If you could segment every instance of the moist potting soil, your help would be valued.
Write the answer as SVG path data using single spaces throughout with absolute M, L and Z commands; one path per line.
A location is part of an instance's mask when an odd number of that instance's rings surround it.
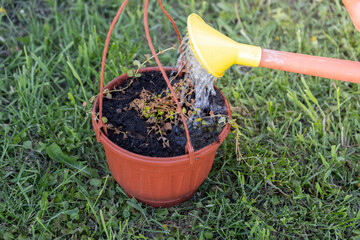
M 145 90 L 156 95 L 164 94 L 167 86 L 160 71 L 141 72 L 141 76 L 133 79 L 129 78 L 122 84 L 115 89 L 125 89 L 121 91 L 111 91 L 109 96 L 103 98 L 103 116 L 107 118 L 106 126 L 112 126 L 107 128 L 108 132 L 108 138 L 117 145 L 131 152 L 146 156 L 155 157 L 171 157 L 185 154 L 186 137 L 183 124 L 181 120 L 171 125 L 171 127 L 164 132 L 154 131 L 151 123 L 137 111 L 130 107 L 131 103 L 140 96 L 142 91 Z M 228 114 L 224 99 L 218 90 L 216 90 L 216 95 L 210 95 L 208 108 L 200 110 L 198 108 L 196 113 L 187 121 L 192 145 L 196 151 L 218 140 L 218 137 L 225 125 L 224 119 Z M 176 73 L 167 70 L 167 77 L 176 76 Z M 180 81 L 180 76 L 171 82 L 174 84 Z M 192 92 L 190 98 L 195 99 L 195 93 Z M 187 111 L 194 110 L 185 107 Z

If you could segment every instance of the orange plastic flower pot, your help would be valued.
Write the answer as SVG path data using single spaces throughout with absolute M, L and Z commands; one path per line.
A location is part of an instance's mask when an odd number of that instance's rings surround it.
M 154 207 L 170 207 L 185 201 L 192 197 L 195 192 L 207 177 L 211 169 L 217 149 L 226 137 L 230 130 L 230 124 L 226 125 L 216 141 L 209 145 L 195 152 L 195 161 L 191 164 L 188 153 L 181 156 L 165 158 L 143 156 L 128 151 L 114 144 L 106 135 L 103 131 L 97 131 L 99 123 L 93 115 L 92 122 L 94 129 L 100 136 L 97 136 L 104 147 L 110 171 L 115 179 L 129 197 L 134 197 L 139 201 Z M 122 84 L 128 77 L 125 73 L 107 84 L 104 88 L 110 90 Z M 99 103 L 99 97 L 97 97 L 93 106 L 93 111 L 98 113 Z M 159 71 L 158 67 L 147 68 L 141 69 L 140 72 L 153 71 Z M 230 107 L 224 95 L 220 92 L 225 100 L 225 105 L 231 117 Z M 173 68 L 165 68 L 165 70 L 177 70 Z

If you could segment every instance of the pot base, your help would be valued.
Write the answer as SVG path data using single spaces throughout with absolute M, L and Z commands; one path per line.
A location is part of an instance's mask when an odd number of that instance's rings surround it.
M 155 201 L 147 200 L 135 197 L 123 189 L 126 194 L 129 198 L 134 198 L 138 201 L 149 206 L 151 206 L 157 208 L 164 208 L 171 207 L 184 202 L 192 198 L 196 191 L 196 190 L 193 192 L 180 198 L 174 200 L 166 201 Z

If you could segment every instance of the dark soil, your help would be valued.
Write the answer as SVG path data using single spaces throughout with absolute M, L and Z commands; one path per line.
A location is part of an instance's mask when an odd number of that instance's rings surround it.
M 115 128 L 121 129 L 121 133 L 115 131 L 108 128 L 108 138 L 122 148 L 135 153 L 142 155 L 154 157 L 171 157 L 185 154 L 186 137 L 183 124 L 180 120 L 178 125 L 174 124 L 171 129 L 166 132 L 165 138 L 169 141 L 169 146 L 165 146 L 160 134 L 149 130 L 152 126 L 146 120 L 141 118 L 136 110 L 131 110 L 125 111 L 124 109 L 129 107 L 129 105 L 135 98 L 139 98 L 139 95 L 143 89 L 147 90 L 153 93 L 160 94 L 167 86 L 160 72 L 150 72 L 142 73 L 141 77 L 135 78 L 132 84 L 124 91 L 111 92 L 112 98 L 110 99 L 104 97 L 103 108 L 103 114 L 108 120 L 107 124 L 111 124 Z M 210 104 L 209 109 L 205 109 L 195 118 L 195 121 L 188 121 L 188 125 L 192 144 L 196 151 L 218 140 L 218 137 L 224 127 L 224 123 L 219 123 L 220 116 L 214 116 L 210 117 L 210 113 L 217 115 L 228 115 L 224 100 L 218 90 L 216 96 L 211 96 L 209 100 Z M 117 88 L 122 89 L 130 83 L 130 78 Z M 167 72 L 168 76 L 175 75 L 175 73 Z M 202 121 L 196 122 L 196 120 L 201 117 Z

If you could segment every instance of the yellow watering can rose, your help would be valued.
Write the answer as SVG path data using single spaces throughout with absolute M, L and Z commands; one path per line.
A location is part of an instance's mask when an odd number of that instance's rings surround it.
M 202 66 L 211 74 L 216 77 L 222 77 L 225 71 L 234 64 L 244 65 L 254 67 L 258 67 L 261 59 L 261 47 L 253 46 L 236 42 L 213 28 L 206 23 L 204 21 L 201 17 L 195 14 L 191 14 L 188 18 L 188 33 L 192 48 Z

